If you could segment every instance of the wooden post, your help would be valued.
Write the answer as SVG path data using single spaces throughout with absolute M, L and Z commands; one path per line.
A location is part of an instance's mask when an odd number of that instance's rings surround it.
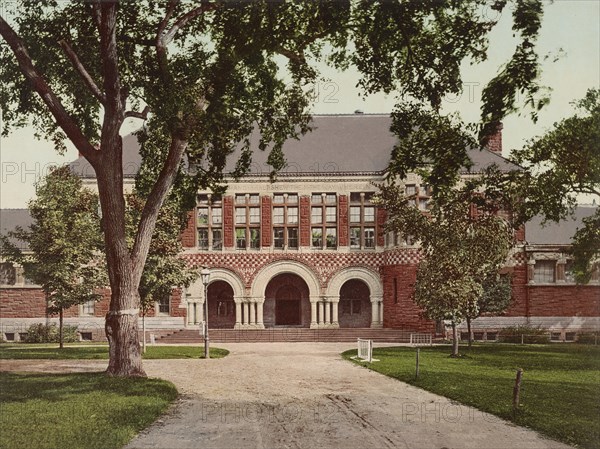
M 419 359 L 420 349 L 418 346 L 416 349 L 416 369 L 415 378 L 418 378 L 419 376 Z
M 520 398 L 520 391 L 523 371 L 520 367 L 517 371 L 514 388 L 513 391 L 513 417 L 515 416 L 518 410 Z

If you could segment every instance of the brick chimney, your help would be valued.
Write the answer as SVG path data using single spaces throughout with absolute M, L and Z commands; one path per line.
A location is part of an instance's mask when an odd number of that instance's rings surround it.
M 503 127 L 502 123 L 499 123 L 494 134 L 491 135 L 485 147 L 490 151 L 502 156 L 502 131 Z

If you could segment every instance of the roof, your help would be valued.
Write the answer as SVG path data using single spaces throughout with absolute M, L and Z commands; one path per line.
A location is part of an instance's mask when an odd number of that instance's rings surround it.
M 281 175 L 292 174 L 316 175 L 321 174 L 383 173 L 387 169 L 392 151 L 397 139 L 390 131 L 391 117 L 387 114 L 339 114 L 335 115 L 313 115 L 311 123 L 312 131 L 296 139 L 287 139 L 282 148 L 287 161 L 287 167 L 280 171 Z M 476 173 L 495 162 L 502 170 L 519 169 L 500 155 L 487 150 L 472 149 L 467 152 L 475 165 L 467 173 Z M 123 165 L 125 177 L 134 177 L 141 163 L 137 138 L 131 134 L 123 137 Z M 268 151 L 258 151 L 259 133 L 256 129 L 250 137 L 251 147 L 254 151 L 250 173 L 254 175 L 268 175 L 272 169 L 267 163 Z M 93 167 L 81 156 L 69 165 L 75 173 L 85 178 L 95 178 Z M 240 154 L 239 148 L 228 157 L 225 173 L 232 172 Z
M 573 236 L 578 228 L 582 227 L 582 222 L 583 218 L 593 215 L 597 211 L 597 206 L 578 206 L 575 210 L 573 216 L 559 222 L 548 222 L 543 226 L 543 216 L 536 216 L 525 225 L 525 239 L 528 244 L 539 245 L 567 245 L 572 243 Z
M 0 235 L 5 236 L 9 231 L 13 231 L 17 227 L 28 228 L 33 222 L 33 220 L 28 209 L 0 209 Z M 8 240 L 10 241 L 21 249 L 27 249 L 27 244 L 22 241 L 11 238 Z

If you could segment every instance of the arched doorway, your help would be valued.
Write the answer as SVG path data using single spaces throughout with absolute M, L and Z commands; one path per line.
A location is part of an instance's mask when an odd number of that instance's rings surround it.
M 233 289 L 226 281 L 216 281 L 209 284 L 208 289 L 208 320 L 209 328 L 219 329 L 233 329 L 235 324 L 235 303 L 233 298 L 234 294 Z
M 265 294 L 264 313 L 264 323 L 265 327 L 283 326 L 290 327 L 310 327 L 310 313 L 309 290 L 305 281 L 300 277 L 296 275 L 288 273 L 284 273 L 276 276 L 270 280 L 266 288 Z
M 370 327 L 371 321 L 371 310 L 370 293 L 368 285 L 361 280 L 353 279 L 345 282 L 340 289 L 340 299 L 338 311 L 338 320 L 340 328 L 366 328 Z

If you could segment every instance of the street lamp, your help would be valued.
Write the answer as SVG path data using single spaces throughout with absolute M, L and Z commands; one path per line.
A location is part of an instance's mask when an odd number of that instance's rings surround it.
M 210 270 L 206 267 L 202 269 L 201 273 L 202 282 L 204 286 L 204 322 L 205 326 L 204 333 L 204 355 L 205 359 L 210 358 L 209 353 L 209 343 L 208 320 L 208 286 L 210 279 Z

